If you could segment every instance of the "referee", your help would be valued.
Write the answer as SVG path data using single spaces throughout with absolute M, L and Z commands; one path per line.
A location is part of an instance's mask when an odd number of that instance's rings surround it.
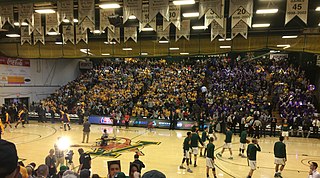
M 281 136 L 279 137 L 279 141 L 274 144 L 274 152 L 275 160 L 274 164 L 276 165 L 275 168 L 275 176 L 273 177 L 277 177 L 282 178 L 281 173 L 283 170 L 285 166 L 287 160 L 286 151 L 286 146 L 283 142 L 285 137 Z M 280 172 L 279 169 L 279 165 L 280 167 Z

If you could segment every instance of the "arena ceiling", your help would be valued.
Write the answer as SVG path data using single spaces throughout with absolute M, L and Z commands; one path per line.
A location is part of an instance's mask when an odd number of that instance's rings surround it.
M 0 50 L 5 54 L 9 56 L 15 56 L 35 58 L 44 57 L 52 58 L 59 57 L 74 57 L 85 56 L 78 50 L 85 48 L 91 49 L 91 51 L 96 50 L 96 55 L 100 56 L 104 53 L 110 54 L 110 56 L 139 56 L 145 51 L 150 55 L 156 56 L 179 55 L 180 53 L 170 52 L 167 47 L 176 46 L 180 47 L 180 51 L 190 54 L 210 54 L 221 53 L 229 51 L 245 51 L 256 50 L 264 48 L 276 48 L 283 35 L 298 35 L 298 38 L 290 40 L 286 43 L 292 43 L 292 48 L 287 50 L 300 51 L 307 51 L 316 53 L 320 53 L 320 44 L 317 43 L 320 39 L 320 12 L 315 9 L 320 6 L 320 0 L 309 0 L 308 13 L 308 19 L 306 24 L 296 17 L 285 26 L 286 0 L 254 0 L 254 11 L 252 24 L 261 23 L 270 23 L 270 27 L 264 28 L 249 28 L 248 40 L 240 36 L 231 41 L 222 43 L 227 45 L 231 45 L 233 49 L 221 49 L 218 39 L 210 42 L 210 27 L 206 30 L 195 30 L 191 29 L 190 41 L 185 40 L 181 40 L 174 42 L 175 27 L 171 24 L 170 33 L 170 43 L 165 47 L 160 46 L 155 42 L 157 38 L 156 32 L 146 32 L 138 33 L 138 44 L 131 41 L 123 43 L 123 29 L 121 32 L 122 39 L 120 44 L 114 45 L 105 45 L 106 37 L 106 33 L 97 34 L 89 33 L 89 44 L 82 44 L 74 45 L 68 44 L 63 47 L 54 45 L 56 41 L 61 41 L 61 36 L 45 36 L 46 45 L 32 45 L 27 44 L 20 46 L 20 39 L 12 39 L 5 36 L 9 33 L 20 33 L 19 27 L 12 27 L 6 24 L 0 32 Z M 0 5 L 14 4 L 14 17 L 16 22 L 18 19 L 18 13 L 17 4 L 34 2 L 35 9 L 44 6 L 49 8 L 57 9 L 57 1 L 31 0 L 0 0 Z M 138 20 L 129 20 L 124 25 L 122 19 L 123 9 L 121 8 L 116 10 L 116 15 L 111 18 L 109 18 L 112 24 L 118 27 L 129 27 L 140 26 Z M 181 6 L 181 13 L 192 12 L 199 12 L 199 0 L 195 4 Z M 203 24 L 204 18 L 186 18 L 181 16 L 182 20 L 187 19 L 191 19 L 191 26 L 199 25 Z M 256 14 L 257 9 L 278 9 L 278 12 L 274 14 Z M 96 19 L 96 27 L 99 27 L 99 1 L 96 0 Z M 227 36 L 229 39 L 231 32 L 231 23 L 229 18 L 227 22 Z M 225 0 L 225 17 L 229 17 L 228 11 L 229 7 L 229 0 Z M 77 6 L 77 0 L 74 0 L 74 15 L 76 19 L 78 15 Z M 122 48 L 128 46 L 136 48 L 132 52 L 122 51 Z M 157 24 L 162 23 L 162 16 L 157 14 Z M 42 14 L 42 24 L 45 24 L 45 18 Z M 123 0 L 116 0 L 121 6 Z M 144 0 L 143 3 L 149 3 Z

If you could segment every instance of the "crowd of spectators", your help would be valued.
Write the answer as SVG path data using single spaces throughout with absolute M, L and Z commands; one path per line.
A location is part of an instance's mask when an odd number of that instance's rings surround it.
M 312 126 L 312 120 L 316 111 L 313 96 L 314 87 L 306 77 L 303 70 L 290 64 L 286 59 L 279 60 L 267 59 L 258 59 L 247 61 L 232 60 L 228 58 L 211 58 L 201 61 L 194 61 L 191 65 L 185 62 L 168 62 L 164 60 L 144 60 L 128 59 L 118 62 L 102 63 L 93 69 L 82 74 L 75 80 L 62 87 L 48 98 L 42 101 L 49 111 L 51 107 L 77 113 L 91 115 L 108 115 L 121 120 L 126 114 L 131 117 L 160 119 L 191 120 L 198 121 L 201 127 L 207 121 L 212 121 L 220 126 L 220 130 L 224 130 L 227 124 L 234 128 L 238 125 L 242 127 L 246 125 L 253 126 L 254 120 L 260 119 L 263 128 L 270 124 L 273 118 L 286 118 L 293 130 L 297 130 L 301 127 L 308 128 Z

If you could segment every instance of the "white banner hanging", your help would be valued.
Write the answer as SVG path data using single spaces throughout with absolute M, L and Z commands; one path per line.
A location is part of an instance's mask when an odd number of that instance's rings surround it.
M 232 29 L 236 24 L 238 24 L 239 21 L 243 21 L 244 22 L 250 27 L 251 27 L 252 19 L 252 13 L 247 12 L 243 7 L 239 7 L 239 9 L 237 9 L 236 13 L 233 14 L 231 18 L 232 18 L 231 21 L 231 25 Z
M 32 32 L 36 31 L 41 34 L 44 32 L 42 24 L 41 15 L 42 14 L 36 13 L 34 15 L 34 26 L 32 27 L 30 27 L 30 32 Z
M 63 26 L 63 33 L 62 37 L 63 39 L 63 43 L 66 44 L 69 40 L 73 45 L 75 41 L 74 38 L 74 26 L 70 25 L 67 25 Z
M 53 32 L 51 31 L 59 33 L 59 28 L 57 14 L 55 13 L 51 13 L 53 14 L 46 14 L 46 34 L 48 34 L 48 32 Z
M 78 5 L 79 25 L 81 26 L 81 30 L 84 34 L 85 30 L 90 29 L 91 31 L 95 30 L 95 0 L 78 0 Z
M 241 7 L 247 12 L 252 15 L 253 11 L 253 0 L 230 0 L 229 11 L 229 17 L 231 17 L 237 10 L 238 14 L 239 12 L 240 14 L 239 9 Z M 243 12 L 242 14 L 244 14 Z
M 124 27 L 124 42 L 125 42 L 131 38 L 131 39 L 137 43 L 137 27 Z
M 248 27 L 246 23 L 242 21 L 239 22 L 239 23 L 235 25 L 232 29 L 231 35 L 231 39 L 232 39 L 238 35 L 238 34 L 242 35 L 245 39 L 247 39 L 248 31 Z
M 150 16 L 149 14 L 150 18 L 151 19 L 155 18 L 158 13 L 160 13 L 163 17 L 164 18 L 167 20 L 169 20 L 169 0 L 149 0 Z
M 45 42 L 44 34 L 43 30 L 44 32 L 44 27 L 41 27 L 39 31 L 38 30 L 34 30 L 33 33 L 33 43 L 34 45 L 38 43 L 36 42 L 41 42 L 44 46 Z
M 157 26 L 157 39 L 158 41 L 162 39 L 163 38 L 169 41 L 170 37 L 170 28 L 166 28 L 164 29 L 162 25 L 158 25 L 160 26 Z
M 71 24 L 75 23 L 73 22 L 74 18 L 74 7 L 73 0 L 58 0 L 57 3 L 58 19 L 59 25 L 61 24 L 63 20 L 68 20 Z
M 125 23 L 129 18 L 129 16 L 134 16 L 140 21 L 141 21 L 142 15 L 141 11 L 142 7 L 142 0 L 123 0 L 123 23 Z
M 88 36 L 87 32 L 83 33 L 82 32 L 81 26 L 79 25 L 77 25 L 76 28 L 76 44 L 78 44 L 81 40 L 85 42 L 87 45 L 88 43 Z
M 166 29 L 171 23 L 175 25 L 177 29 L 178 28 L 180 31 L 181 21 L 181 10 L 180 6 L 177 6 L 172 3 L 170 3 L 169 8 L 169 21 L 167 21 L 164 17 L 163 20 L 163 28 Z
M 1 6 L 0 7 L 0 12 L 1 22 L 0 26 L 2 27 L 7 21 L 13 28 L 14 26 L 14 16 L 13 5 L 3 5 Z
M 26 22 L 30 25 L 33 26 L 33 17 L 34 19 L 33 12 L 33 3 L 28 3 L 30 4 L 22 4 L 18 5 L 19 21 L 20 25 L 22 22 Z
M 296 16 L 297 16 L 306 24 L 307 24 L 308 6 L 308 0 L 287 0 L 286 12 L 285 25 L 290 21 Z
M 185 37 L 185 39 L 189 40 L 190 38 L 190 20 L 184 20 L 181 22 L 181 26 L 180 30 L 176 29 L 176 39 L 174 40 L 178 41 L 181 37 Z
M 221 26 L 225 25 L 224 24 L 224 20 L 223 16 L 222 18 L 220 17 L 216 14 L 210 9 L 206 12 L 205 16 L 205 20 L 204 25 L 207 27 L 214 21 L 220 25 Z
M 150 27 L 152 27 L 155 32 L 156 28 L 156 17 L 152 19 L 150 19 L 151 16 L 149 14 L 149 6 L 148 4 L 144 4 L 142 7 L 142 16 L 141 20 L 139 24 L 139 32 L 141 32 L 143 28 L 144 28 L 148 25 L 150 25 Z
M 226 20 L 227 22 L 226 18 L 223 18 L 223 23 L 222 27 L 219 23 L 216 22 L 218 21 L 212 21 L 211 26 L 211 41 L 212 41 L 218 36 L 219 36 L 224 39 L 226 38 L 227 31 L 226 30 Z
M 113 9 L 100 9 L 100 31 L 104 31 L 107 27 L 114 32 L 114 27 L 115 29 L 114 25 L 111 24 L 109 18 L 109 16 L 111 16 L 115 14 L 115 10 Z
M 21 30 L 21 45 L 22 45 L 26 42 L 28 42 L 31 46 L 31 35 L 29 33 L 29 28 L 27 27 L 23 27 L 22 25 Z
M 108 33 L 107 40 L 108 42 L 112 42 L 112 40 L 114 40 L 118 42 L 119 44 L 120 42 L 120 27 L 116 27 L 113 33 L 110 29 L 108 29 Z
M 206 14 L 208 10 L 212 10 L 218 17 L 222 18 L 224 15 L 224 0 L 200 0 L 199 3 L 199 19 L 205 14 Z

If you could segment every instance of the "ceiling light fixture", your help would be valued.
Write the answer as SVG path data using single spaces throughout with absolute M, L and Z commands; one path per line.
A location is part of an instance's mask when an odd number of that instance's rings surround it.
M 319 6 L 314 10 L 316 11 L 320 11 L 320 6 Z
M 179 54 L 181 55 L 189 55 L 189 53 L 183 52 L 181 53 Z
M 79 22 L 78 19 L 73 19 L 74 24 L 75 23 L 78 23 Z
M 296 35 L 291 35 L 293 36 L 282 36 L 283 39 L 291 39 L 299 37 Z
M 18 34 L 6 34 L 6 36 L 12 38 L 17 38 L 21 36 Z
M 170 42 L 166 40 L 160 40 L 159 43 L 162 44 L 168 44 Z
M 121 50 L 126 51 L 132 51 L 132 48 L 124 48 Z
M 220 49 L 231 49 L 231 46 L 220 46 Z
M 47 32 L 47 35 L 51 36 L 60 35 L 60 33 L 56 32 Z
M 60 45 L 67 44 L 62 42 L 58 41 L 60 42 L 55 42 L 56 45 Z
M 149 54 L 145 52 L 142 52 L 141 55 L 143 56 L 147 56 Z
M 66 23 L 70 23 L 70 20 L 66 19 L 63 19 L 62 22 Z
M 34 11 L 37 13 L 42 14 L 51 14 L 56 13 L 56 11 L 52 9 L 39 9 Z
M 179 48 L 177 47 L 173 47 L 169 48 L 169 50 L 174 51 L 175 50 L 179 50 Z
M 20 23 L 18 22 L 14 22 L 14 26 L 20 26 Z
M 137 19 L 136 16 L 132 15 L 131 14 L 128 18 L 128 19 L 133 20 Z
M 256 14 L 273 14 L 278 12 L 278 9 L 258 9 L 256 12 Z
M 195 1 L 193 0 L 174 0 L 173 3 L 175 5 L 188 5 L 195 4 Z
M 218 39 L 218 41 L 231 41 L 231 38 L 227 38 L 225 39 Z
M 199 12 L 192 12 L 190 13 L 183 13 L 183 17 L 199 17 Z
M 103 53 L 100 55 L 105 56 L 110 56 L 110 53 Z
M 154 31 L 154 29 L 150 27 L 144 27 L 146 28 L 142 28 L 141 31 Z
M 205 30 L 209 27 L 203 26 L 192 26 L 192 29 L 195 30 Z
M 252 27 L 255 28 L 261 28 L 270 27 L 270 24 L 268 23 L 264 23 L 266 24 L 253 24 Z
M 113 3 L 111 4 L 100 4 L 99 7 L 103 9 L 111 9 L 120 8 L 120 5 L 118 4 Z
M 99 30 L 95 30 L 91 33 L 96 34 L 101 34 L 101 31 Z
M 116 44 L 116 42 L 103 42 L 108 45 L 112 45 Z
M 292 47 L 288 44 L 283 44 L 285 45 L 277 45 L 278 48 L 281 48 L 286 49 Z

